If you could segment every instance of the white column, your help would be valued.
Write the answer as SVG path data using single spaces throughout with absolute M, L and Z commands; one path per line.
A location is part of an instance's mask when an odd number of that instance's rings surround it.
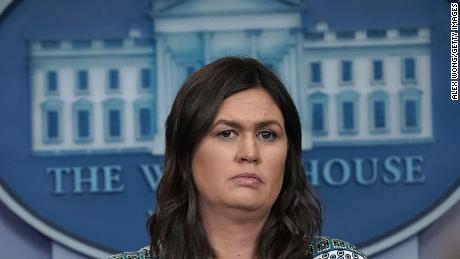
M 307 119 L 308 110 L 304 88 L 306 85 L 306 79 L 304 71 L 305 70 L 305 66 L 303 48 L 304 40 L 303 35 L 301 29 L 298 28 L 291 30 L 291 35 L 294 39 L 295 56 L 295 65 L 292 69 L 296 71 L 294 80 L 293 89 L 292 91 L 295 99 L 295 102 L 299 112 L 300 119 L 302 123 L 302 149 L 307 150 L 313 148 L 313 137 L 311 132 L 309 123 Z
M 166 120 L 168 104 L 167 87 L 165 75 L 166 75 L 165 70 L 166 65 L 165 62 L 165 35 L 161 34 L 156 34 L 156 48 L 155 52 L 156 60 L 156 75 L 157 106 L 156 105 L 157 113 L 157 118 L 158 132 L 154 139 L 154 145 L 152 150 L 154 154 L 164 154 L 165 130 L 164 125 Z
M 203 61 L 204 65 L 208 64 L 211 62 L 212 54 L 212 38 L 214 33 L 212 32 L 203 32 L 201 33 L 200 34 L 200 38 L 202 43 L 203 49 Z
M 174 85 L 173 70 L 173 63 L 170 52 L 166 50 L 165 57 L 165 70 L 166 82 L 165 86 L 167 93 L 167 98 L 166 115 L 168 114 L 171 108 L 172 104 L 174 100 L 174 97 L 176 93 L 177 86 Z
M 289 64 L 289 75 L 288 73 L 289 81 L 289 86 L 288 86 L 290 94 L 291 94 L 293 98 L 295 98 L 294 94 L 295 94 L 294 89 L 296 89 L 296 81 L 297 73 L 295 67 L 296 69 L 296 59 L 295 55 L 296 55 L 294 46 L 290 46 L 288 50 Z M 294 99 L 294 101 L 296 104 L 297 106 L 297 101 L 298 100 Z
M 260 38 L 261 30 L 247 30 L 246 33 L 246 37 L 247 37 L 249 41 L 249 45 L 250 49 L 249 52 L 251 57 L 256 58 L 256 59 L 259 58 L 258 47 L 259 40 Z
M 299 109 L 303 112 L 306 110 L 302 109 L 305 107 L 302 96 L 305 79 L 303 71 L 304 66 L 303 43 L 303 37 L 301 33 L 300 29 L 296 29 L 291 32 L 291 36 L 295 38 L 295 51 L 296 63 L 294 68 L 296 72 L 295 85 L 293 92 L 296 97 L 296 104 Z
M 283 82 L 288 83 L 289 66 L 288 62 L 288 58 L 286 54 L 283 54 L 282 56 L 282 60 L 280 72 L 282 77 Z

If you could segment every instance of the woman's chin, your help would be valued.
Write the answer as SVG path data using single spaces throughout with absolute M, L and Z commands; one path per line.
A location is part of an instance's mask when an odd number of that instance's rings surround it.
M 264 204 L 262 199 L 259 198 L 261 197 L 257 197 L 254 195 L 238 195 L 238 197 L 232 197 L 228 204 L 233 208 L 235 209 L 239 209 L 247 211 L 254 211 L 262 209 Z

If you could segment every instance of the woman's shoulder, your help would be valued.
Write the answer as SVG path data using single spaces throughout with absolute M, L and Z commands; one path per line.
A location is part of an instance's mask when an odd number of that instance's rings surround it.
M 313 259 L 328 259 L 339 258 L 362 259 L 367 259 L 367 257 L 356 247 L 349 242 L 338 239 L 327 237 L 315 237 L 312 242 L 307 246 L 313 256 Z M 152 254 L 148 246 L 147 246 L 135 252 L 125 252 L 110 256 L 108 259 L 157 259 L 159 258 Z
M 309 245 L 310 252 L 312 253 L 314 259 L 326 259 L 339 258 L 362 259 L 367 259 L 363 252 L 360 251 L 357 247 L 346 241 L 329 237 L 325 237 L 321 236 L 322 237 L 315 237 Z
M 147 246 L 135 252 L 124 252 L 110 256 L 108 259 L 159 259 L 150 252 L 150 248 Z

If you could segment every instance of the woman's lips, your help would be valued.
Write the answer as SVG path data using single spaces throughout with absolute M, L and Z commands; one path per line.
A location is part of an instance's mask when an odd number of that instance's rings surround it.
M 262 183 L 263 183 L 261 179 L 257 174 L 251 173 L 241 173 L 231 178 L 230 180 L 238 184 L 252 186 L 258 185 Z

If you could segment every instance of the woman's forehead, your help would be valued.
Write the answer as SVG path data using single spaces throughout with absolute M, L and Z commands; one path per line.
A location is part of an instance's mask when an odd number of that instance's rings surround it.
M 220 106 L 213 124 L 220 121 L 233 121 L 241 124 L 248 123 L 260 123 L 265 121 L 276 122 L 280 124 L 284 124 L 284 119 L 280 109 L 268 92 L 262 88 L 258 87 L 257 88 L 253 88 L 239 92 L 225 99 Z

